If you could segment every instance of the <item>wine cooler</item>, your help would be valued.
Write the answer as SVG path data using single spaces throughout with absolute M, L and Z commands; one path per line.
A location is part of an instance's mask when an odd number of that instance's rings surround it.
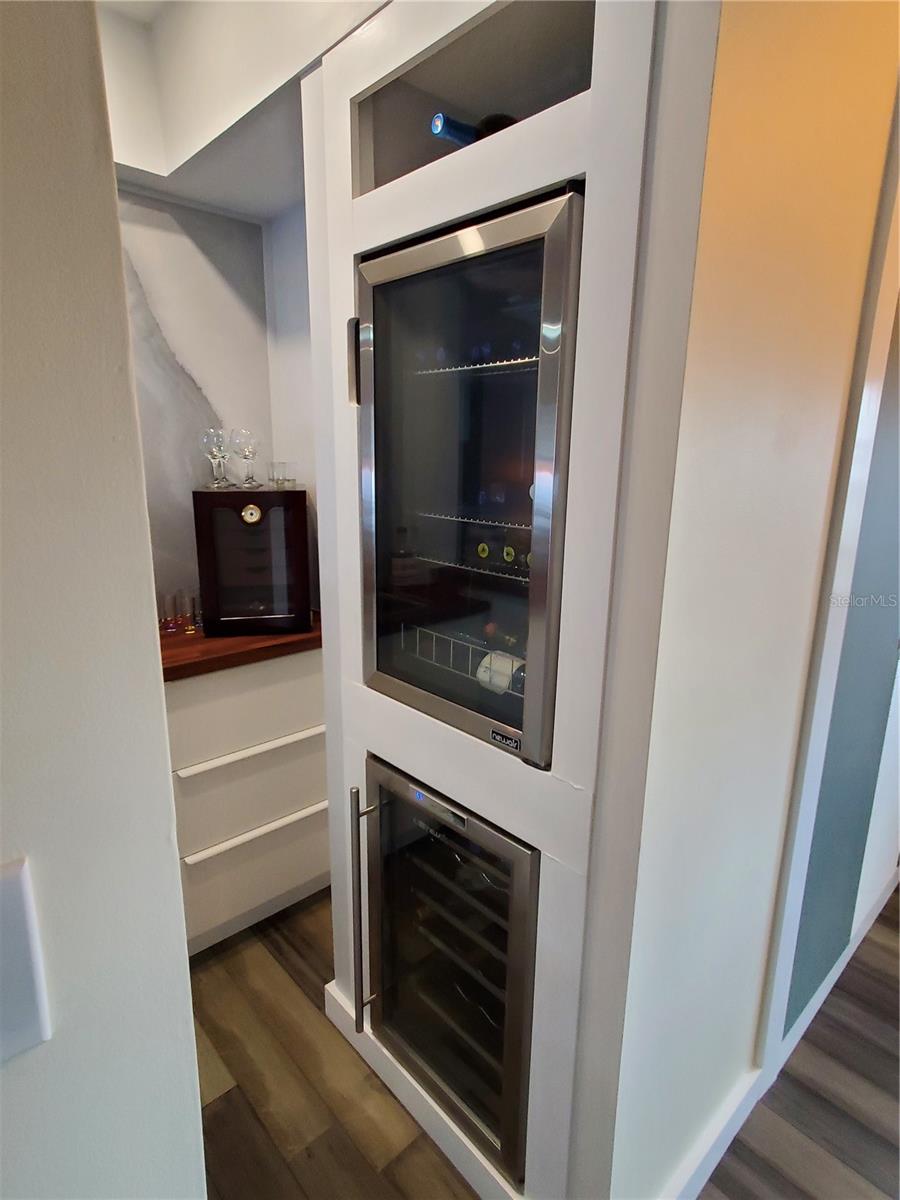
M 372 1031 L 516 1184 L 523 1180 L 536 923 L 539 853 L 370 755 L 367 764 L 367 807 L 360 812 L 358 790 L 354 788 L 352 817 L 354 938 L 357 1030 L 363 1030 L 363 1006 L 370 1004 Z M 362 909 L 360 883 L 360 821 L 366 821 L 369 934 L 369 974 L 372 996 L 363 999 Z
M 358 282 L 360 321 L 351 323 L 351 350 L 358 354 L 358 398 L 362 407 L 361 474 L 364 562 L 365 675 L 368 685 L 546 769 L 551 757 L 582 203 L 580 195 L 569 193 L 360 263 Z

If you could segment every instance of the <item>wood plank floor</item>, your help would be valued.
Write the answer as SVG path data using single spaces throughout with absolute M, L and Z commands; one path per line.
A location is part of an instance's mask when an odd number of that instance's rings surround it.
M 324 986 L 333 976 L 330 898 L 326 891 L 195 957 L 191 964 L 209 1200 L 474 1200 L 473 1191 L 324 1015 Z
M 324 986 L 333 976 L 330 899 L 326 891 L 197 956 L 191 963 L 209 1193 L 210 1200 L 472 1200 L 471 1189 L 324 1015 Z M 701 1200 L 881 1200 L 898 1195 L 898 907 L 895 893 L 773 1086 L 750 1116 L 701 1195 Z
M 898 898 L 896 890 L 768 1093 L 757 1104 L 701 1194 L 700 1200 L 880 1200 L 898 1195 Z

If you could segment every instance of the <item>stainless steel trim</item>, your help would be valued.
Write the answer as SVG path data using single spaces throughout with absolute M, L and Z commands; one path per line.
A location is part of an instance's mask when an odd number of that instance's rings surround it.
M 547 230 L 545 241 L 535 444 L 535 493 L 533 502 L 526 683 L 523 718 L 522 757 L 537 767 L 550 765 L 556 692 L 565 513 L 566 506 L 583 203 L 581 197 L 573 194 Z
M 372 1003 L 374 996 L 365 997 L 363 970 L 361 881 L 360 876 L 360 823 L 362 818 L 377 811 L 377 805 L 372 805 L 360 810 L 360 792 L 358 787 L 352 787 L 350 791 L 351 823 L 351 865 L 352 941 L 354 976 L 354 1004 L 355 1032 L 362 1033 L 364 1029 L 364 1008 Z
M 507 953 L 507 1020 L 504 1043 L 504 1064 L 510 1078 L 508 1103 L 504 1104 L 501 1125 L 501 1141 L 506 1159 L 516 1180 L 524 1180 L 533 1014 L 533 993 L 537 930 L 540 853 L 530 849 L 527 856 L 514 859 Z
M 580 196 L 570 193 L 360 264 L 359 277 L 360 502 L 362 546 L 363 677 L 368 686 L 543 768 L 550 767 L 555 699 L 563 545 L 581 231 L 583 202 Z M 533 521 L 529 601 L 528 660 L 522 730 L 507 726 L 377 670 L 376 579 L 375 412 L 373 290 L 376 285 L 542 237 L 545 241 L 535 454 L 535 513 Z
M 383 882 L 381 840 L 381 812 L 378 819 L 367 824 L 368 934 L 369 938 L 369 976 L 373 999 L 370 1009 L 371 1030 L 375 1037 L 383 1021 L 383 1005 L 384 981 L 382 956 Z M 379 783 L 371 768 L 372 756 L 367 754 L 366 769 L 366 784 L 368 796 L 376 799 L 380 808 L 381 798 Z
M 457 829 L 466 830 L 469 818 L 463 811 L 417 784 L 408 781 L 407 790 L 404 798 L 428 811 L 443 821 Z
M 522 731 L 512 726 L 508 726 L 442 697 L 380 671 L 373 670 L 366 680 L 367 686 L 380 693 L 417 709 L 425 714 L 457 728 L 484 741 L 492 742 L 511 753 L 516 751 L 491 738 L 491 733 L 495 732 L 515 741 L 521 742 Z
M 376 670 L 377 659 L 376 612 L 376 506 L 375 485 L 374 370 L 373 289 L 361 276 L 358 282 L 358 298 L 360 329 L 366 331 L 366 338 L 360 337 L 359 360 L 360 417 L 359 432 L 360 474 L 360 509 L 362 552 L 363 679 L 368 683 Z
M 360 264 L 359 270 L 362 277 L 369 285 L 375 285 L 401 278 L 532 240 L 543 236 L 568 204 L 571 196 L 565 195 L 437 237 L 431 240 L 387 254 Z
M 457 818 L 466 820 L 465 836 L 474 844 L 506 860 L 511 869 L 506 996 L 506 1025 L 503 1056 L 500 1138 L 495 1137 L 436 1073 L 384 1019 L 382 947 L 383 898 L 381 821 L 369 822 L 369 928 L 370 966 L 374 996 L 371 1011 L 371 1031 L 465 1131 L 518 1185 L 524 1178 L 534 972 L 540 854 L 370 754 L 366 766 L 367 793 L 371 799 L 377 795 L 379 809 L 383 807 L 382 787 L 403 802 L 426 805 L 435 818 L 458 832 Z
M 360 323 L 359 318 L 354 316 L 348 319 L 347 324 L 348 383 L 349 402 L 358 406 L 360 402 L 358 376 L 358 366 Z

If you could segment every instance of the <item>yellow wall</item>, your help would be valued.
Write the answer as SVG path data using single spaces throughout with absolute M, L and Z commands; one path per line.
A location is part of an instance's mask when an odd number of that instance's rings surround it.
M 671 1194 L 671 1187 L 703 1149 L 751 1070 L 834 476 L 896 81 L 897 9 L 888 3 L 725 2 L 720 27 L 665 586 L 614 1149 L 613 1196 L 645 1198 Z

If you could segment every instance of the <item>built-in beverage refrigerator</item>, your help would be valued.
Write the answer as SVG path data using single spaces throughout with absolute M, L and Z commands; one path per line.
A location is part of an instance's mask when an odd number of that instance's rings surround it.
M 403 1063 L 473 1139 L 518 1184 L 524 1175 L 539 856 L 538 852 L 370 754 L 367 763 L 366 807 L 360 810 L 358 788 L 352 792 L 353 907 L 357 1030 L 363 1031 L 363 1007 L 369 1003 L 373 1033 Z M 364 821 L 367 857 L 369 997 L 364 996 L 361 872 L 361 825 Z
M 364 561 L 364 666 L 367 685 L 546 769 L 551 758 L 582 204 L 580 195 L 572 192 L 360 262 L 358 279 L 359 319 L 350 323 L 362 416 L 361 488 Z

